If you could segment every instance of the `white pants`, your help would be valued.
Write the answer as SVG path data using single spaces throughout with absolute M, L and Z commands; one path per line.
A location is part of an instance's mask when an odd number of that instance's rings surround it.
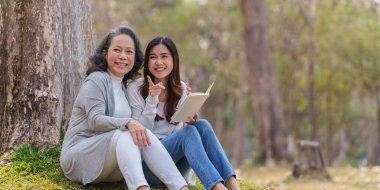
M 147 131 L 151 144 L 149 147 L 140 149 L 134 144 L 132 137 L 129 131 L 125 131 L 117 130 L 111 140 L 110 146 L 106 156 L 105 166 L 101 174 L 97 179 L 96 182 L 113 182 L 122 180 L 124 178 L 130 190 L 134 190 L 141 186 L 149 186 L 145 178 L 142 167 L 142 157 L 147 165 L 156 176 L 171 190 L 177 190 L 187 185 L 186 182 L 179 171 L 165 148 L 153 133 L 147 129 Z

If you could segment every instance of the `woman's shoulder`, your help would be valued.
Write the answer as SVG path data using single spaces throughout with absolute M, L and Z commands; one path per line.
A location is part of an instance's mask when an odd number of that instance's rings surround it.
M 142 86 L 144 82 L 144 78 L 139 78 L 133 81 L 128 84 L 127 89 L 133 89 L 140 88 L 140 86 Z
M 85 80 L 101 81 L 105 81 L 109 79 L 110 77 L 108 73 L 103 71 L 96 71 L 94 72 L 93 72 L 85 78 L 87 79 Z
M 186 88 L 187 86 L 187 84 L 183 81 L 181 81 L 181 86 L 182 88 Z
M 182 95 L 184 97 L 188 96 L 187 95 L 187 84 L 183 81 L 181 81 Z

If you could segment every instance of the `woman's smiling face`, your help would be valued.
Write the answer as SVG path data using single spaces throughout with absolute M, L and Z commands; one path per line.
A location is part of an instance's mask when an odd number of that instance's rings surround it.
M 149 71 L 152 73 L 155 78 L 155 81 L 161 81 L 163 82 L 167 80 L 170 73 L 172 72 L 173 68 L 173 58 L 169 50 L 166 46 L 162 44 L 159 44 L 152 48 L 152 49 L 149 55 L 149 59 L 148 63 L 149 67 Z
M 108 68 L 109 71 L 114 75 L 121 78 L 126 74 L 133 68 L 135 61 L 135 45 L 133 40 L 129 35 L 121 34 L 114 37 L 113 38 L 108 49 L 103 55 L 107 62 Z

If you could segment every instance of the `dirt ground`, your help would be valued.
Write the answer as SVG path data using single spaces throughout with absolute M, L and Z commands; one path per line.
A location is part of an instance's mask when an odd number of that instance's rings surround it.
M 327 181 L 308 179 L 297 179 L 290 178 L 291 174 L 291 168 L 278 167 L 272 169 L 263 167 L 245 168 L 238 169 L 237 172 L 239 178 L 252 183 L 269 187 L 278 190 L 380 190 L 380 166 L 370 168 L 364 167 L 356 168 L 348 166 L 347 167 L 331 168 L 326 169 L 332 177 L 332 181 Z

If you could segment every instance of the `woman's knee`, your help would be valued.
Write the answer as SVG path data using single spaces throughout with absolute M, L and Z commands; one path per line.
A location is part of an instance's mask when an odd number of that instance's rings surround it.
M 155 134 L 148 129 L 146 129 L 147 134 L 149 139 L 151 143 L 154 142 L 159 142 L 159 140 Z
M 132 136 L 129 131 L 120 131 L 117 137 L 117 142 L 119 142 L 117 143 L 122 142 L 123 145 L 124 143 L 124 146 L 130 145 L 135 143 L 134 142 Z
M 182 131 L 182 134 L 185 135 L 196 133 L 197 131 L 196 127 L 192 125 L 187 125 L 189 126 L 184 127 Z
M 154 137 L 156 137 L 153 132 L 152 132 L 148 129 L 146 129 L 146 133 L 147 132 L 149 138 Z
M 125 138 L 132 139 L 132 135 L 131 135 L 130 131 L 126 130 L 126 131 L 117 130 L 116 132 L 120 134 L 118 134 L 119 137 L 117 138 Z
M 193 139 L 199 137 L 200 135 L 196 127 L 197 126 L 191 125 L 189 125 L 185 127 L 181 130 L 181 134 L 184 138 Z
M 210 133 L 214 133 L 214 131 L 211 124 L 207 121 L 209 120 L 204 119 L 200 119 L 198 120 L 194 123 L 191 125 L 194 125 L 199 132 L 199 133 L 203 134 L 205 133 L 209 134 Z

